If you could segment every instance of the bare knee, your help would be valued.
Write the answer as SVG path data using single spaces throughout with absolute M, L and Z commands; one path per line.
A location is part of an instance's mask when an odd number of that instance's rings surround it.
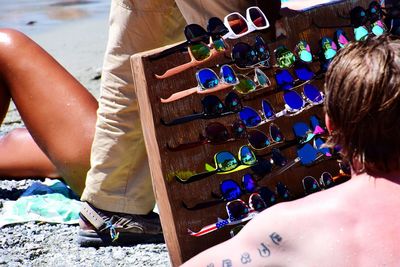
M 22 44 L 28 40 L 30 40 L 26 35 L 19 31 L 13 29 L 5 28 L 0 28 L 0 60 L 3 60 L 10 56 L 15 58 L 17 50 L 18 49 L 20 48 L 21 44 Z
M 26 149 L 32 149 L 32 147 L 36 149 L 38 149 L 36 144 L 33 140 L 30 134 L 26 128 L 16 128 L 11 131 L 4 136 L 0 138 L 0 148 L 4 151 L 12 151 L 12 150 L 21 148 Z
M 21 144 L 21 145 L 31 138 L 31 137 L 29 133 L 26 128 L 17 128 L 15 129 L 14 129 L 3 137 L 0 140 L 3 144 L 3 145 L 14 144 Z
M 25 34 L 17 30 L 9 28 L 0 28 L 0 44 L 3 45 L 9 45 L 12 43 L 18 42 L 21 40 L 28 38 Z

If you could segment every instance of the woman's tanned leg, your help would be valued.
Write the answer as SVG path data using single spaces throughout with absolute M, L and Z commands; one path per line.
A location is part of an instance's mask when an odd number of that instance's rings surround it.
M 13 130 L 9 133 L 0 139 L 0 177 L 18 179 L 18 178 L 35 177 L 43 177 L 56 178 L 61 177 L 54 165 L 37 145 L 26 128 L 19 128 Z
M 79 195 L 84 187 L 86 173 L 89 167 L 90 149 L 93 138 L 96 118 L 97 101 L 86 89 L 46 52 L 24 34 L 11 29 L 0 29 L 0 84 L 1 96 L 11 96 L 27 128 L 33 139 L 44 153 L 56 167 L 58 172 Z M 14 150 L 22 157 L 36 152 L 33 145 L 29 145 L 23 148 Z M 4 119 L 4 107 L 8 102 L 3 99 L 0 103 L 0 119 Z M 25 141 L 29 142 L 25 135 Z

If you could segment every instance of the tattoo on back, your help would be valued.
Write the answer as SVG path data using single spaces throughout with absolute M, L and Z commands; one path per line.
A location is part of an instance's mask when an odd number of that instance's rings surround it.
M 229 259 L 224 259 L 222 263 L 222 267 L 232 267 L 233 265 L 232 266 L 232 261 Z
M 272 232 L 274 233 L 270 234 L 270 237 L 273 243 L 277 245 L 280 245 L 281 240 L 282 242 L 282 237 L 278 234 L 276 232 Z
M 262 242 L 258 248 L 258 250 L 260 254 L 261 257 L 269 257 L 271 255 L 271 251 L 270 250 L 266 244 Z
M 247 264 L 251 262 L 251 258 L 249 253 L 246 252 L 242 254 L 241 259 L 242 264 Z
M 261 242 L 258 248 L 259 253 L 261 257 L 268 257 L 271 255 L 271 251 L 269 245 L 263 242 Z M 270 234 L 269 237 L 273 243 L 274 244 L 278 246 L 279 246 L 283 239 L 278 233 L 274 232 Z

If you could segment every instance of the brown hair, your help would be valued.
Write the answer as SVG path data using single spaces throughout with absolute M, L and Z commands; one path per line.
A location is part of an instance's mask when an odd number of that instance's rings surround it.
M 356 160 L 368 171 L 381 171 L 386 172 L 400 169 L 400 38 L 388 35 L 378 37 L 370 38 L 363 42 L 352 43 L 340 51 L 331 64 L 326 74 L 325 83 L 326 100 L 325 109 L 332 123 L 334 130 L 329 140 L 329 144 L 337 144 L 341 146 L 344 157 L 352 163 L 353 167 Z M 362 172 L 364 168 L 357 168 L 356 172 Z

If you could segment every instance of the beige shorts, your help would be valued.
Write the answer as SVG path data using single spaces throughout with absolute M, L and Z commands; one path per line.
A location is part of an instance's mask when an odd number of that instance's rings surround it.
M 134 88 L 130 66 L 129 57 L 136 53 L 184 40 L 183 31 L 186 23 L 197 23 L 205 27 L 209 17 L 217 16 L 222 19 L 227 14 L 234 11 L 244 12 L 247 7 L 254 5 L 254 1 L 208 0 L 112 0 L 110 13 L 108 42 L 104 60 L 97 122 L 91 155 L 91 168 L 88 173 L 86 181 L 86 186 L 82 196 L 82 201 L 87 201 L 98 208 L 110 211 L 137 214 L 145 214 L 153 209 L 155 202 L 147 158 L 138 110 L 138 105 L 135 91 L 142 88 Z

